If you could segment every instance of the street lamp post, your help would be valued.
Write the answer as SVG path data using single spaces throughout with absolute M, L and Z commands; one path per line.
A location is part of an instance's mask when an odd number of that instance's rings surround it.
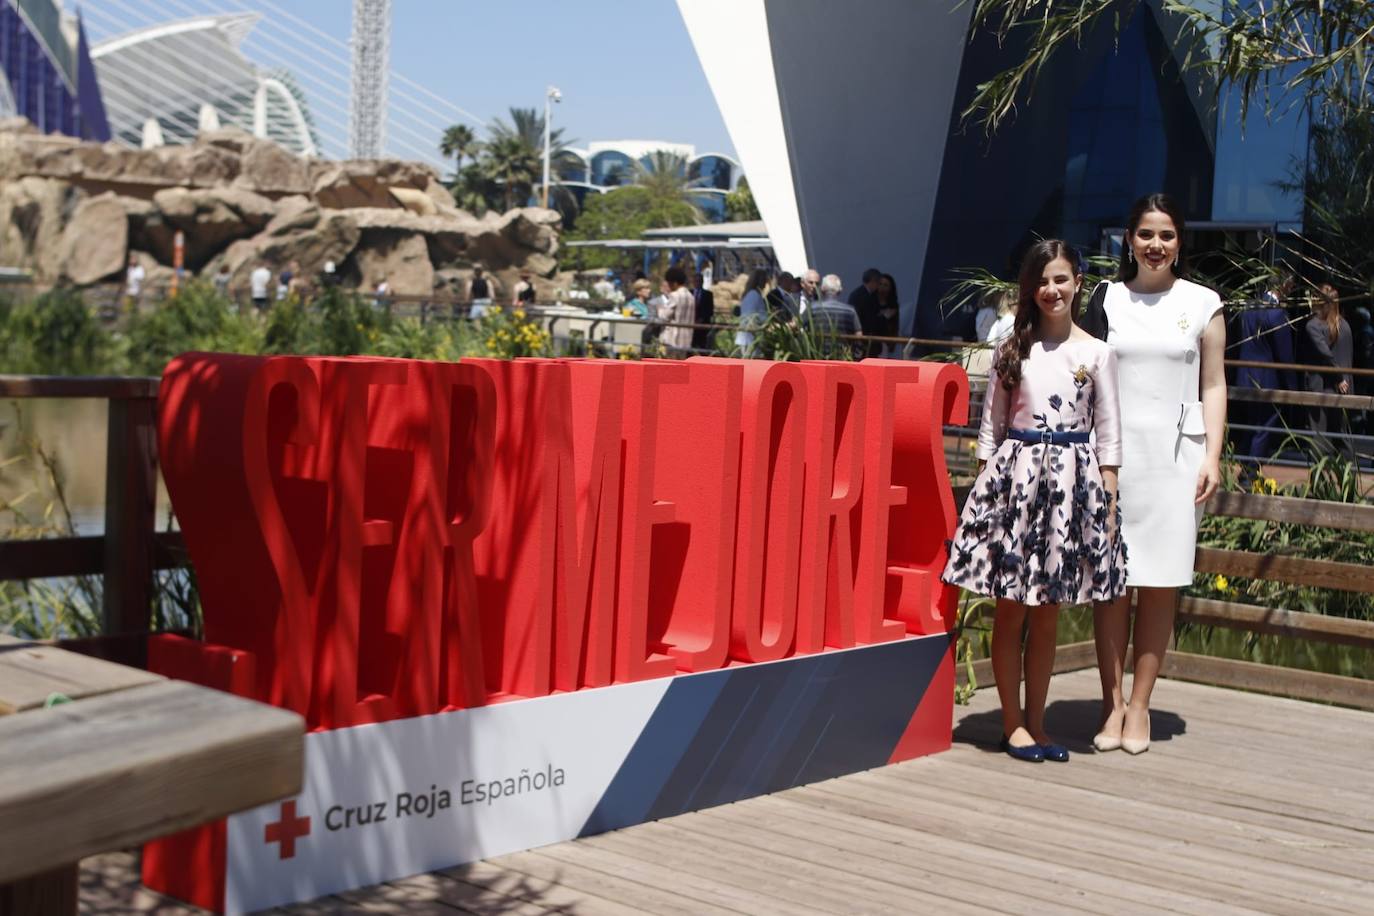
M 542 206 L 547 208 L 549 203 L 551 118 L 552 104 L 561 102 L 561 93 L 559 89 L 551 85 L 547 87 L 544 114 L 543 161 Z

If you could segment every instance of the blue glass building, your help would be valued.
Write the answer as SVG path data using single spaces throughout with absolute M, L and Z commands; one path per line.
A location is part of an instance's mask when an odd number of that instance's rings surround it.
M 40 131 L 99 141 L 110 140 L 110 131 L 81 19 L 65 15 L 56 0 L 0 0 L 0 115 L 20 115 L 30 120 Z
M 690 188 L 690 196 L 707 221 L 718 223 L 726 220 L 725 197 L 738 186 L 743 174 L 740 164 L 730 157 L 720 153 L 697 153 L 693 146 L 665 141 L 624 140 L 592 143 L 586 148 L 565 148 L 552 165 L 562 186 L 573 194 L 581 205 L 589 194 L 605 193 L 618 187 L 634 184 L 639 168 L 654 169 L 656 153 L 670 153 L 681 159 Z

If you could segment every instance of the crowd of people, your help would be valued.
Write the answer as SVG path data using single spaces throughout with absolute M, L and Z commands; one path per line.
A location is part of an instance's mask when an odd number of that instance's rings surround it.
M 1254 301 L 1244 303 L 1228 315 L 1228 357 L 1242 364 L 1230 372 L 1230 383 L 1241 390 L 1296 391 L 1331 394 L 1355 394 L 1354 366 L 1374 367 L 1374 322 L 1367 307 L 1353 308 L 1354 326 L 1343 313 L 1340 294 L 1335 287 L 1321 278 L 1301 288 L 1294 273 L 1280 265 L 1273 280 Z M 1232 444 L 1250 473 L 1262 462 L 1275 458 L 1298 435 L 1325 453 L 1340 452 L 1352 459 L 1356 457 L 1350 434 L 1367 433 L 1367 415 L 1324 405 L 1293 406 L 1246 399 L 1235 405 Z M 974 320 L 976 337 L 988 347 L 972 354 L 968 364 L 970 374 L 987 375 L 995 348 L 1012 333 L 1017 299 L 1013 290 L 995 290 L 982 299 Z

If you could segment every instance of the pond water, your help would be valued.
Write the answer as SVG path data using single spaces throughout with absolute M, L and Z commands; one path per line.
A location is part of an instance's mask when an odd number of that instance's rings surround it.
M 105 505 L 106 447 L 108 402 L 103 399 L 21 399 L 0 401 L 0 507 L 13 507 L 0 513 L 0 537 L 15 533 L 26 524 L 53 529 L 52 534 L 65 534 L 66 520 L 58 494 L 64 497 L 77 535 L 95 535 L 103 532 Z M 157 527 L 165 527 L 169 504 L 164 485 L 159 474 Z M 40 457 L 39 451 L 51 461 L 51 470 Z

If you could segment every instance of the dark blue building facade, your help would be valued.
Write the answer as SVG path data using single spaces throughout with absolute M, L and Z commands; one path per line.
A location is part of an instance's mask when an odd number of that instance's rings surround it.
M 0 66 L 15 113 L 28 119 L 44 133 L 59 133 L 90 140 L 104 141 L 110 139 L 110 131 L 81 21 L 64 23 L 62 9 L 52 0 L 0 0 Z
M 949 128 L 913 328 L 915 336 L 932 337 L 971 333 L 972 313 L 948 314 L 936 305 L 957 277 L 959 268 L 981 265 L 1013 279 L 1022 254 L 1036 238 L 1061 237 L 1090 252 L 1115 241 L 1107 236 L 1123 225 L 1131 204 L 1142 195 L 1163 190 L 1181 204 L 1189 222 L 1265 224 L 1280 232 L 1301 229 L 1302 198 L 1278 187 L 1305 160 L 1307 125 L 1301 110 L 1269 122 L 1253 111 L 1242 129 L 1236 98 L 1215 101 L 1215 87 L 1201 83 L 1197 70 L 1182 66 L 1188 51 L 1176 35 L 1177 23 L 1153 4 L 1139 4 L 1119 33 L 1109 25 L 1101 26 L 1072 53 L 1057 54 L 1039 75 L 1034 95 L 991 139 L 978 128 L 961 129 L 958 117 L 978 87 L 1016 58 L 987 34 L 974 36 L 964 54 Z

